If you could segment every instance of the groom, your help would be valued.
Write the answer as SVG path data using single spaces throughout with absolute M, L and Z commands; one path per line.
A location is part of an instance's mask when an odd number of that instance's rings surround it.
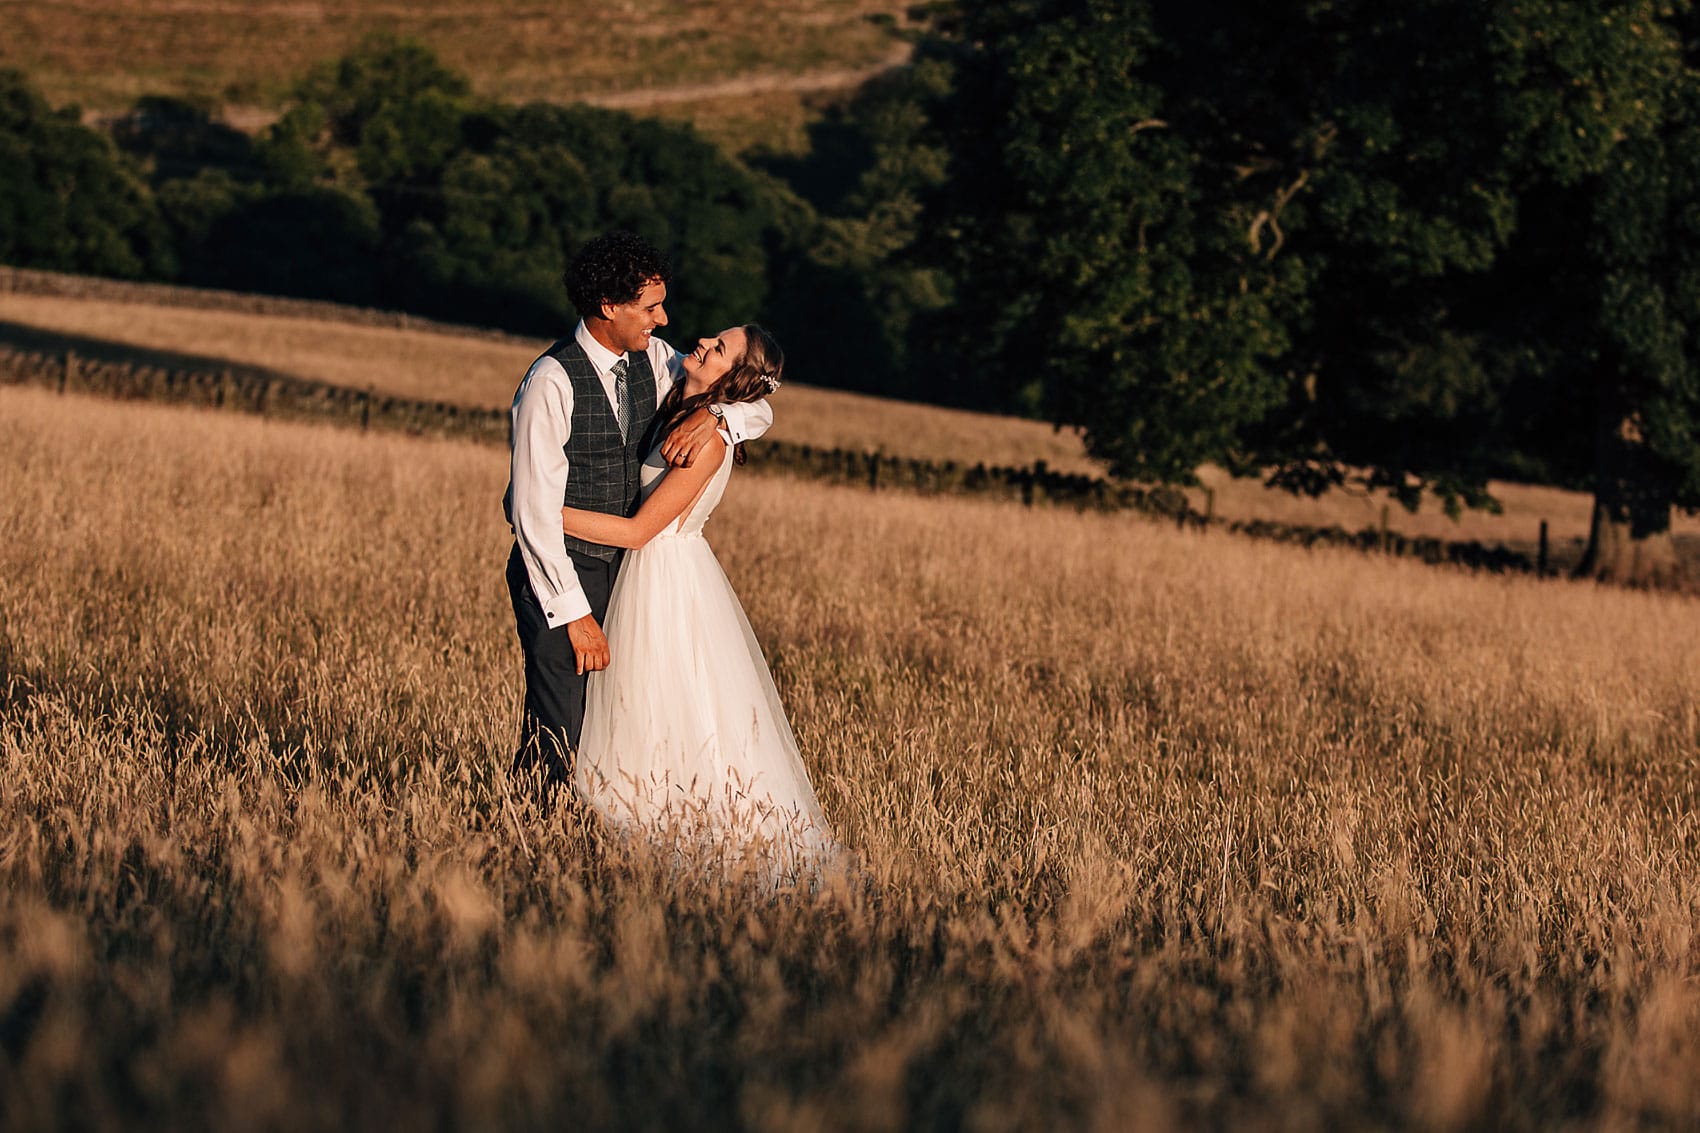
M 619 550 L 563 535 L 561 508 L 566 506 L 630 516 L 639 500 L 639 471 L 648 450 L 648 431 L 659 405 L 680 374 L 680 355 L 652 332 L 669 323 L 664 307 L 671 270 L 665 256 L 637 236 L 618 230 L 590 240 L 569 263 L 564 276 L 568 296 L 582 318 L 572 335 L 557 342 L 528 368 L 512 404 L 510 481 L 503 506 L 516 538 L 505 573 L 525 663 L 524 719 L 512 771 L 550 788 L 572 782 L 572 760 L 582 732 L 587 675 L 611 662 L 602 627 L 620 559 Z M 771 409 L 764 401 L 698 410 L 664 439 L 661 455 L 673 466 L 689 466 L 723 421 L 734 442 L 760 437 L 771 424 Z

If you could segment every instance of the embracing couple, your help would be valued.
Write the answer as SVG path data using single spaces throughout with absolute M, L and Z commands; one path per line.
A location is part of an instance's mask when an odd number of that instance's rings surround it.
M 728 328 L 681 354 L 653 333 L 665 324 L 670 267 L 661 253 L 631 233 L 614 232 L 595 238 L 571 260 L 564 281 L 582 321 L 529 367 L 512 403 L 510 480 L 505 508 L 516 539 L 506 574 L 525 662 L 524 722 L 513 770 L 548 789 L 569 788 L 608 825 L 625 834 L 677 834 L 776 849 L 787 862 L 824 858 L 833 843 L 765 662 L 744 611 L 702 534 L 746 441 L 763 435 L 773 420 L 765 397 L 779 388 L 784 356 L 772 336 L 755 324 Z

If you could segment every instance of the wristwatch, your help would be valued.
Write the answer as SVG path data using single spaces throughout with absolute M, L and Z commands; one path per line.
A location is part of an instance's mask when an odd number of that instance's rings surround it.
M 723 406 L 717 402 L 706 406 L 708 412 L 719 422 L 724 424 L 725 420 L 725 411 Z

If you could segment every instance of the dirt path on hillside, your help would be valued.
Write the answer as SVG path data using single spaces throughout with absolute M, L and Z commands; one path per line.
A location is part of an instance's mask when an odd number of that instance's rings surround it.
M 771 93 L 816 93 L 853 88 L 908 64 L 912 57 L 912 48 L 906 44 L 894 48 L 879 64 L 860 68 L 832 68 L 794 74 L 749 75 L 711 83 L 648 88 L 589 95 L 582 100 L 593 105 L 616 109 L 632 109 L 650 106 L 746 97 Z
M 906 44 L 894 47 L 880 63 L 860 68 L 830 68 L 791 74 L 762 74 L 746 75 L 710 83 L 663 86 L 588 94 L 577 101 L 609 109 L 634 110 L 685 103 L 744 98 L 775 93 L 810 94 L 849 90 L 910 64 L 913 48 Z M 231 105 L 224 108 L 223 119 L 230 127 L 255 134 L 279 120 L 281 113 L 271 107 Z

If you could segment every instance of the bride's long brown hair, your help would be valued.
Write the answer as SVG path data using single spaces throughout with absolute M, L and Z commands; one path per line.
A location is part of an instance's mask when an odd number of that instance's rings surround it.
M 686 397 L 684 379 L 677 381 L 657 409 L 655 437 L 664 436 L 697 409 L 707 405 L 755 401 L 770 394 L 778 386 L 784 363 L 784 354 L 778 343 L 765 328 L 753 323 L 742 326 L 746 336 L 746 350 L 708 391 Z M 736 464 L 745 463 L 744 445 L 740 442 L 733 451 Z

